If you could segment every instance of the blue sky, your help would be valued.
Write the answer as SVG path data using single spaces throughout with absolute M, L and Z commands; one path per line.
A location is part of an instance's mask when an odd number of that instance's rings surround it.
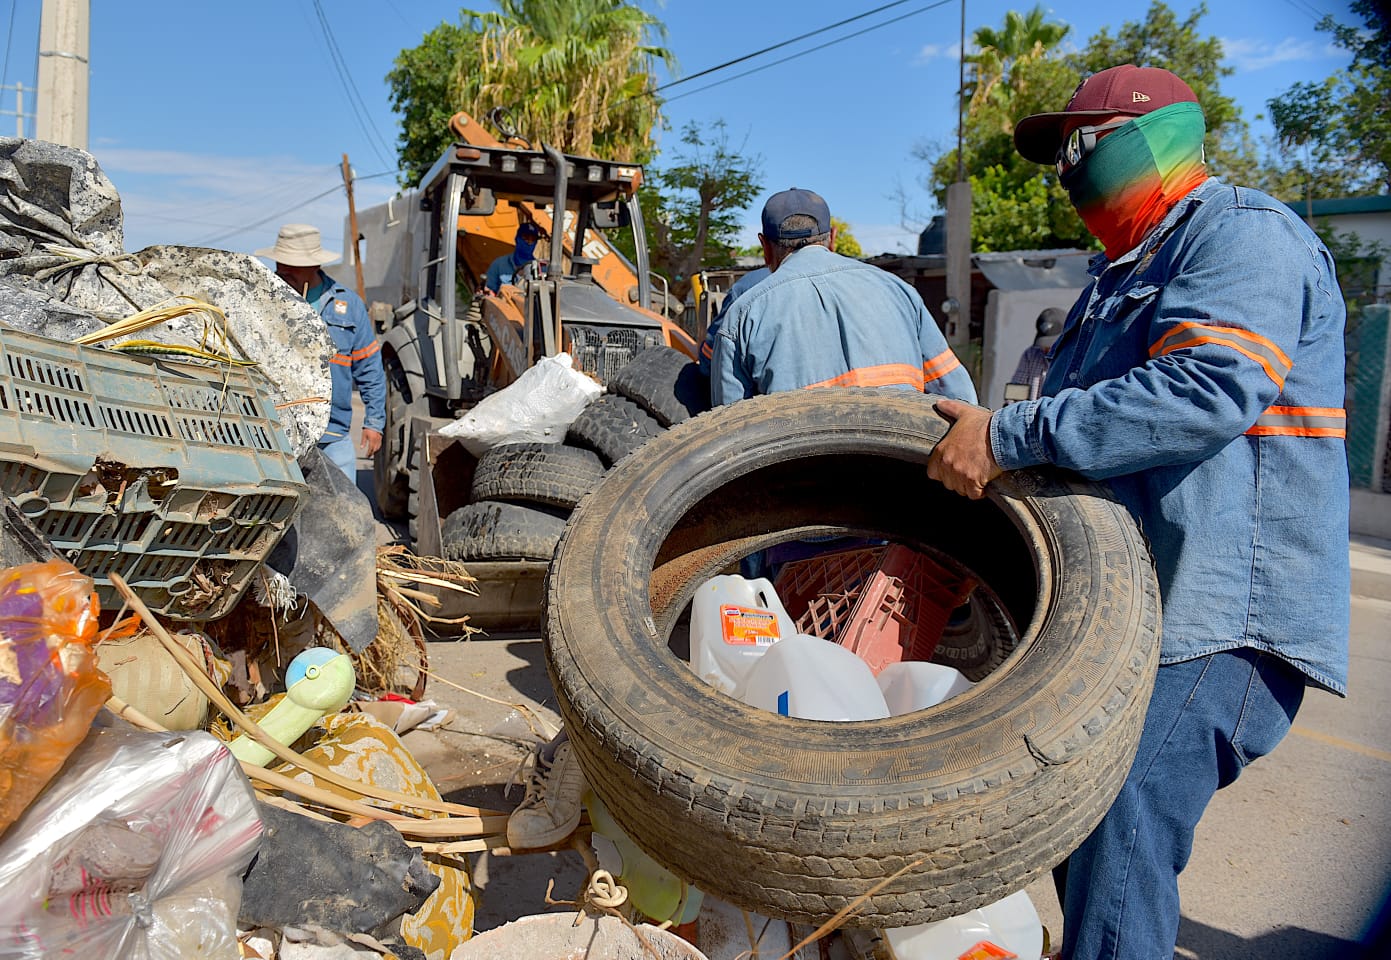
M 281 222 L 310 222 L 323 228 L 329 249 L 339 249 L 346 206 L 338 166 L 345 151 L 360 178 L 356 190 L 360 206 L 383 201 L 393 192 L 396 127 L 384 78 L 398 52 L 441 21 L 457 17 L 458 3 L 435 0 L 320 0 L 367 115 L 360 123 L 335 69 L 311 0 L 246 0 L 235 4 L 187 0 L 93 0 L 89 147 L 124 197 L 128 250 L 154 243 L 200 243 L 245 251 L 270 245 Z M 767 193 L 793 185 L 818 189 L 871 253 L 912 247 L 914 230 L 903 227 L 894 189 L 917 181 L 923 169 L 911 156 L 915 143 L 953 143 L 960 7 L 952 1 L 819 51 L 704 90 L 710 84 L 851 32 L 931 5 L 919 0 L 670 91 L 663 143 L 672 151 L 685 122 L 726 120 L 732 141 L 761 156 Z M 1339 0 L 1213 0 L 1201 29 L 1222 39 L 1234 74 L 1223 83 L 1260 136 L 1269 126 L 1253 121 L 1265 103 L 1297 80 L 1319 80 L 1347 62 L 1313 26 L 1322 12 L 1353 19 Z M 667 45 L 679 59 L 680 77 L 882 5 L 885 0 L 671 0 L 660 6 L 644 3 L 668 24 Z M 1052 18 L 1072 25 L 1070 42 L 1079 46 L 1101 27 L 1142 19 L 1149 3 L 1138 0 L 1060 0 L 1046 6 Z M 12 0 L 3 83 L 34 84 L 40 7 L 38 0 Z M 999 26 L 1006 11 L 1033 4 L 967 0 L 966 33 L 981 25 Z M 918 213 L 930 213 L 931 200 L 919 191 L 914 198 Z M 1182 18 L 1197 4 L 1175 0 L 1170 5 Z M 752 241 L 760 202 L 745 215 Z M 14 92 L 0 93 L 0 108 L 14 111 Z M 0 116 L 0 132 L 14 131 L 14 116 Z

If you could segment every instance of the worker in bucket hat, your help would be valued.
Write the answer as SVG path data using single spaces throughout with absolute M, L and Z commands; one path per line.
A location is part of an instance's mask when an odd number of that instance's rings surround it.
M 321 267 L 341 259 L 339 254 L 322 249 L 320 230 L 308 225 L 288 224 L 281 228 L 274 246 L 256 251 L 256 255 L 274 260 L 276 274 L 317 310 L 327 326 L 337 351 L 330 359 L 332 399 L 329 423 L 318 445 L 325 456 L 355 482 L 357 457 L 349 433 L 352 417 L 352 391 L 358 389 L 365 409 L 360 455 L 371 458 L 381 446 L 385 418 L 386 384 L 379 346 L 364 303 L 355 293 L 325 274 Z

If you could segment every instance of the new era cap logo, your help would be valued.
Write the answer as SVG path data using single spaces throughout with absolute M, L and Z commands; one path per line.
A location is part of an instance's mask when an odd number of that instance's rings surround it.
M 1138 91 L 1132 91 L 1132 102 L 1136 103 L 1143 102 L 1148 102 L 1152 99 L 1143 93 Z

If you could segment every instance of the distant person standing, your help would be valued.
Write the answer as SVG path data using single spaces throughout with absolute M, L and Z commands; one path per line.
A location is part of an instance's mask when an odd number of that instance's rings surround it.
M 1049 350 L 1060 334 L 1066 319 L 1066 312 L 1058 308 L 1046 308 L 1036 318 L 1036 336 L 1030 347 L 1026 348 L 1009 383 L 1028 386 L 1027 400 L 1038 399 L 1043 381 L 1049 367 Z
M 281 228 L 274 247 L 255 251 L 256 255 L 274 260 L 277 275 L 318 311 L 328 328 L 337 352 L 331 359 L 332 401 L 329 422 L 318 448 L 352 480 L 356 481 L 356 455 L 350 438 L 353 388 L 359 390 L 365 409 L 361 454 L 370 458 L 381 446 L 385 415 L 386 382 L 380 352 L 364 302 L 354 293 L 325 274 L 320 267 L 338 260 L 341 255 L 322 249 L 320 230 L 308 225 L 288 224 Z

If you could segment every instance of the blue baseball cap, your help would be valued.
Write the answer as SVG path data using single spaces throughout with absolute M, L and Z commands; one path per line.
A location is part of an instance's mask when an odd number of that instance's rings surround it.
M 800 239 L 829 233 L 831 229 L 831 218 L 828 206 L 823 198 L 813 191 L 794 188 L 774 194 L 766 203 L 762 212 L 762 234 L 771 241 Z M 810 217 L 816 221 L 816 227 L 797 230 L 783 230 L 782 225 L 788 218 L 798 215 Z

